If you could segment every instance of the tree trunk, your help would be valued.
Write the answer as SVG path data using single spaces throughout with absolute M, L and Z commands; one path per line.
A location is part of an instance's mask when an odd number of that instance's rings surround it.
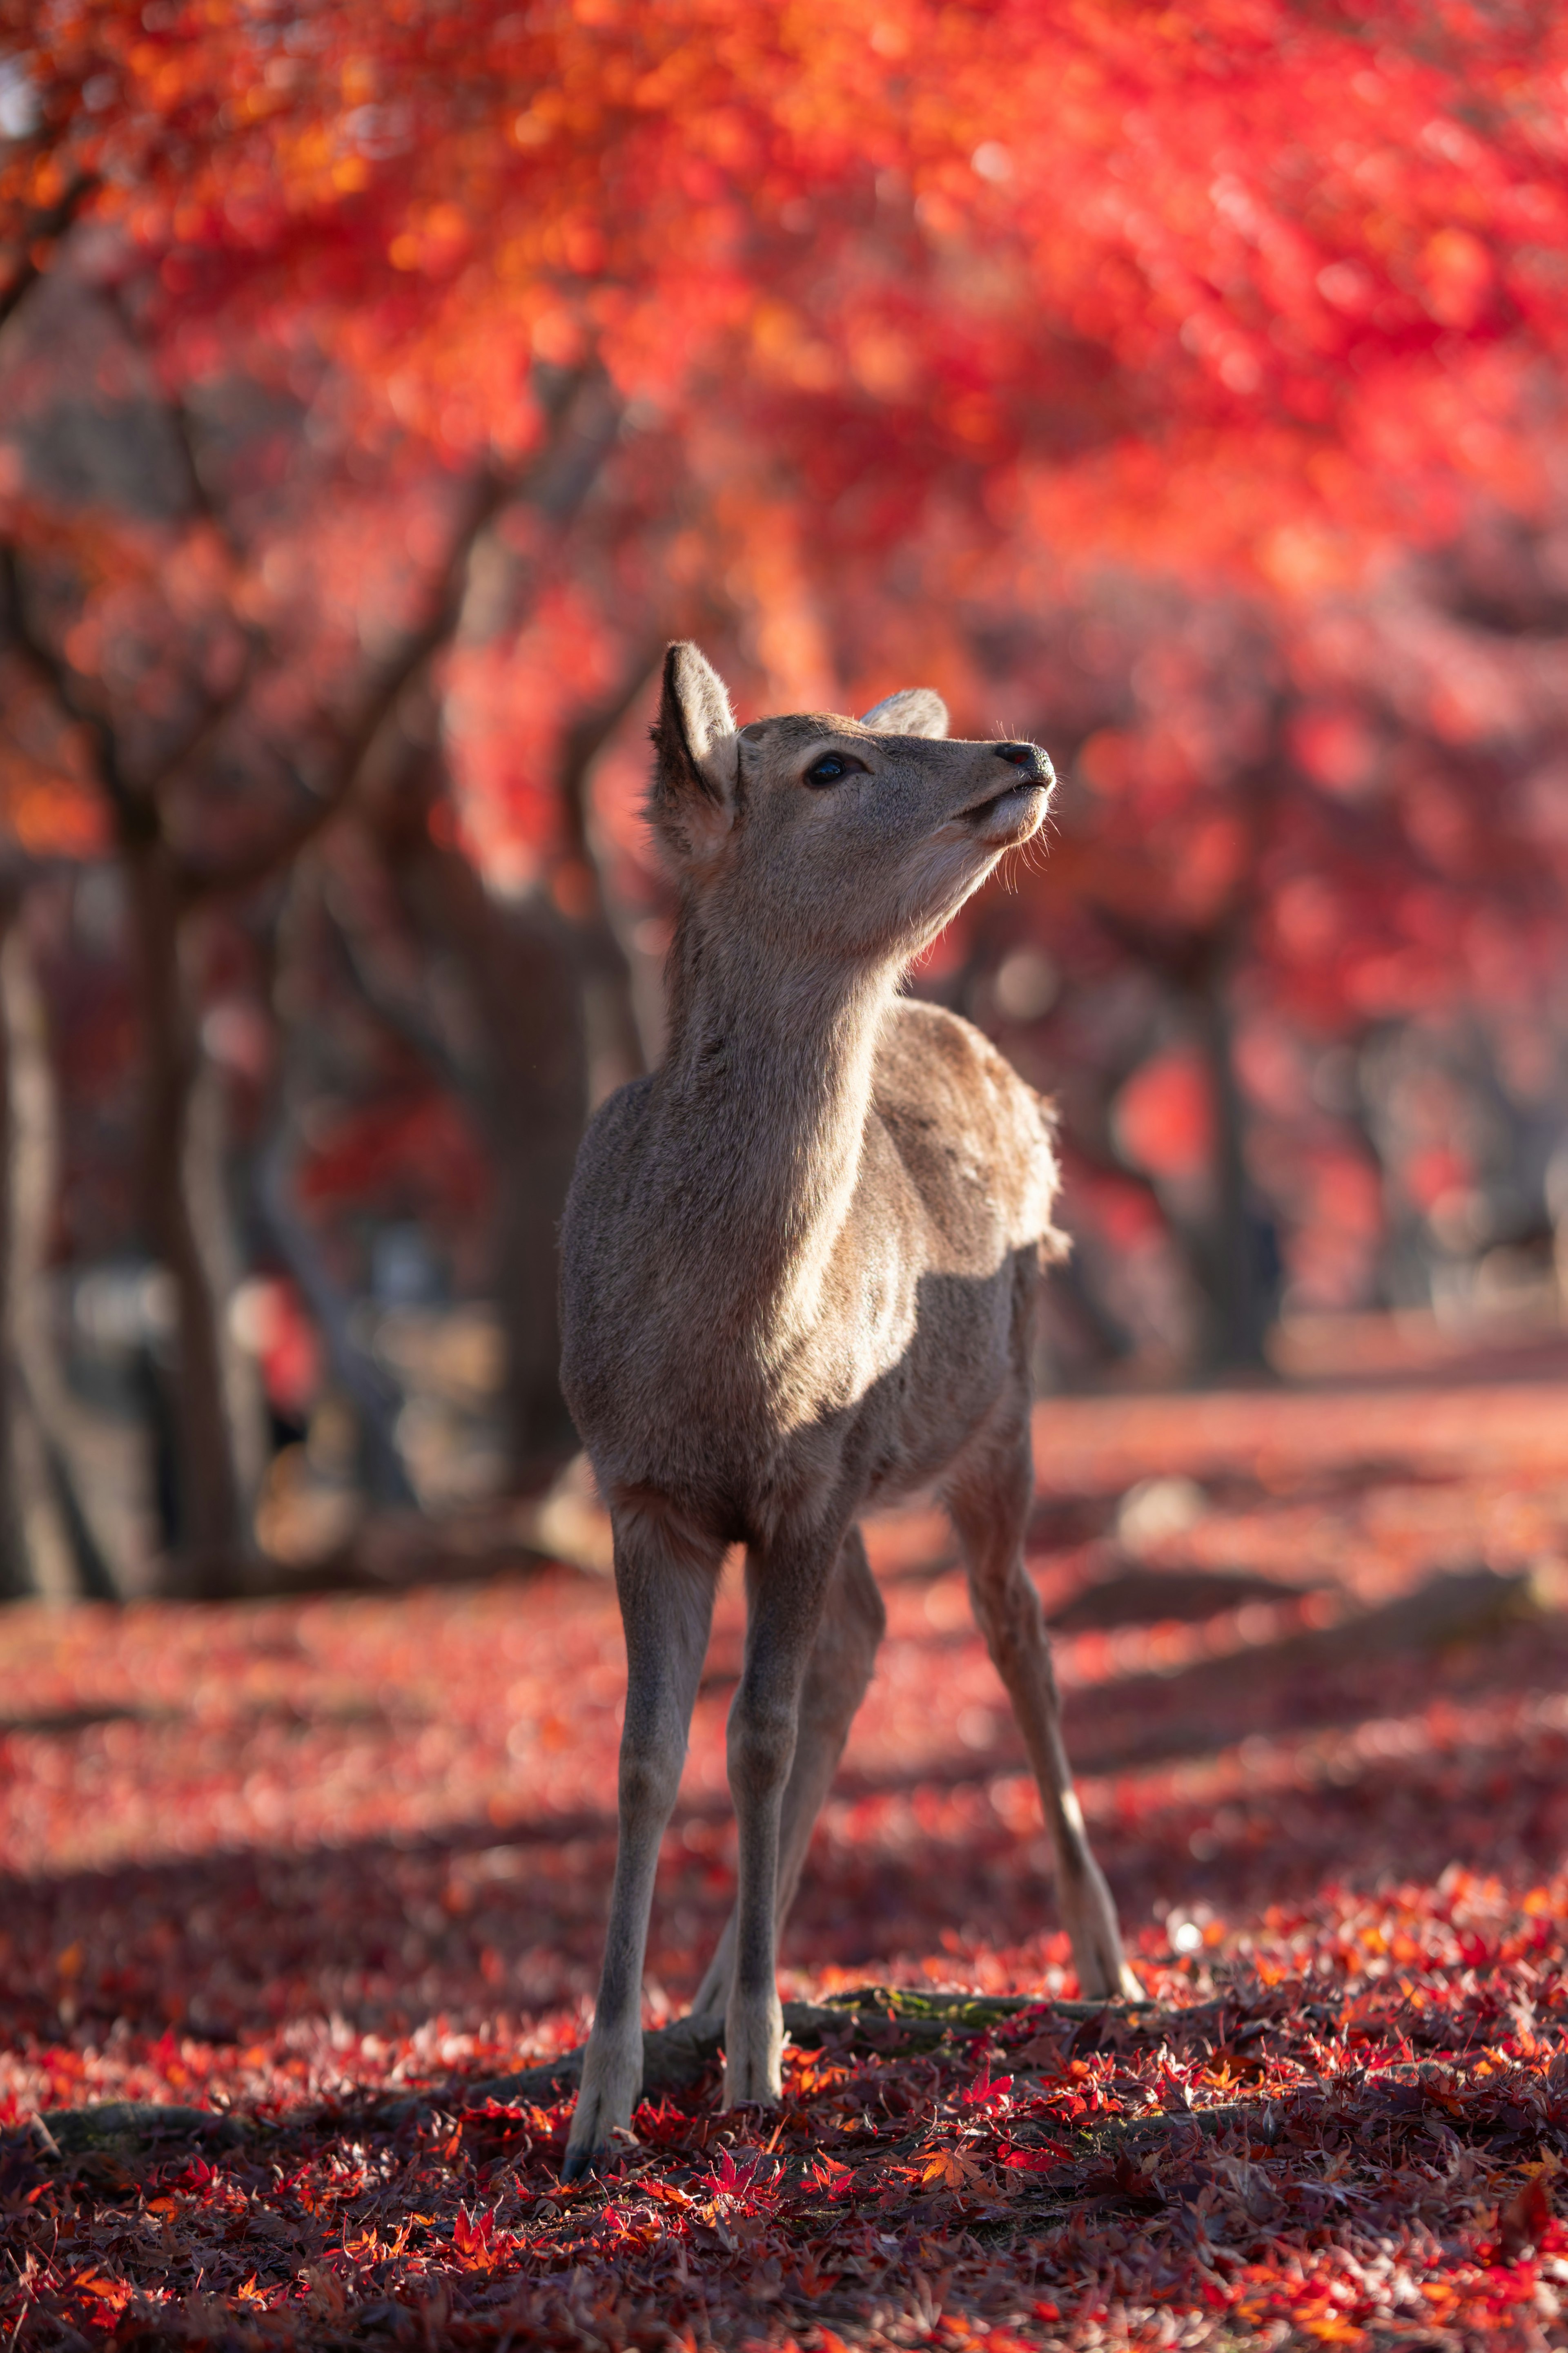
M 28 1394 L 23 1335 L 37 1311 L 36 1291 L 42 1276 L 54 1175 L 54 1125 L 47 1082 L 38 1089 L 37 1004 L 19 923 L 20 902 L 8 897 L 0 909 L 0 1597 L 14 1599 L 34 1594 L 60 1599 L 75 1590 L 68 1536 L 54 1495 L 43 1436 Z
M 118 1598 L 103 1551 L 78 1494 L 67 1434 L 69 1414 L 51 1324 L 47 1288 L 49 1226 L 58 1187 L 58 1119 L 43 1003 L 32 965 L 17 898 L 0 902 L 0 1596 Z
M 563 746 L 559 783 L 569 870 L 584 902 L 580 920 L 569 922 L 543 889 L 514 902 L 497 898 L 432 816 L 445 804 L 446 775 L 435 712 L 404 713 L 401 747 L 388 762 L 368 823 L 415 932 L 444 948 L 459 968 L 480 1037 L 479 1065 L 464 1090 L 489 1138 L 496 1178 L 494 1290 L 505 1345 L 504 1413 L 509 1485 L 521 1496 L 542 1493 L 579 1447 L 559 1385 L 559 1227 L 590 1104 L 590 1076 L 606 1087 L 639 1074 L 644 1060 L 627 957 L 609 917 L 587 794 L 592 767 L 656 667 L 659 648 L 650 642 L 605 702 L 584 715 Z
M 491 905 L 491 938 L 473 983 L 485 1007 L 496 1072 L 491 1118 L 499 1179 L 496 1282 L 505 1338 L 507 1431 L 512 1486 L 521 1494 L 542 1492 L 579 1444 L 560 1389 L 559 1228 L 587 1114 L 587 1063 L 583 984 L 574 941 L 553 908 L 541 899 L 511 911 Z
M 496 1180 L 494 1290 L 505 1343 L 504 1415 L 510 1486 L 520 1494 L 542 1493 L 579 1445 L 559 1387 L 558 1229 L 589 1105 L 584 957 L 575 931 L 541 892 L 513 906 L 493 898 L 466 856 L 431 838 L 428 773 L 405 778 L 377 811 L 374 836 L 416 933 L 450 955 L 460 972 L 479 1035 L 480 1065 L 468 1086 L 469 1100 L 489 1143 Z
M 490 1291 L 504 1331 L 503 1409 L 509 1482 L 521 1493 L 537 1493 L 577 1449 L 557 1386 L 556 1235 L 588 1102 L 590 1060 L 616 1084 L 641 1066 L 627 995 L 593 938 L 537 895 L 520 907 L 495 902 L 462 854 L 432 841 L 421 803 L 412 823 L 406 807 L 384 802 L 374 817 L 374 842 L 401 916 L 425 958 L 454 965 L 467 1017 L 458 1043 L 385 965 L 368 927 L 342 902 L 331 915 L 367 1004 L 464 1103 L 484 1134 L 495 1191 L 490 1229 Z
M 587 1064 L 583 979 L 576 942 L 567 923 L 541 894 L 511 907 L 497 902 L 462 855 L 427 842 L 405 879 L 409 891 L 460 965 L 481 1026 L 485 1070 L 479 1109 L 490 1142 L 496 1172 L 495 1293 L 505 1342 L 504 1417 L 510 1486 L 521 1495 L 542 1492 L 579 1444 L 559 1387 L 558 1238 L 560 1221 L 587 1113 Z
M 331 1275 L 313 1232 L 297 1206 L 294 1185 L 296 1125 L 286 1103 L 279 1109 L 276 1125 L 258 1161 L 258 1197 L 273 1240 L 314 1319 L 325 1351 L 331 1383 L 352 1408 L 358 1430 L 360 1472 L 365 1493 L 373 1505 L 406 1510 L 417 1504 L 395 1435 L 403 1398 L 395 1384 L 353 1337 L 347 1303 Z
M 1215 1121 L 1212 1220 L 1208 1232 L 1196 1239 L 1198 1267 L 1206 1308 L 1203 1364 L 1209 1373 L 1258 1374 L 1268 1370 L 1265 1341 L 1272 1313 L 1271 1287 L 1264 1262 L 1266 1236 L 1254 1207 L 1245 1156 L 1245 1107 L 1235 1065 L 1233 1031 L 1224 965 L 1217 957 L 1192 992 L 1191 1002 L 1199 1047 L 1208 1071 Z
M 253 1542 L 250 1510 L 266 1446 L 255 1376 L 228 1333 L 228 1312 L 236 1274 L 223 1169 L 221 1107 L 214 1074 L 205 1069 L 186 965 L 188 920 L 170 857 L 153 839 L 127 846 L 126 864 L 136 947 L 145 1076 L 140 1176 L 142 1220 L 153 1256 L 168 1274 L 173 1289 L 174 1359 L 169 1377 L 177 1454 L 179 1544 L 166 1572 L 168 1589 L 194 1598 L 216 1598 L 237 1590 Z

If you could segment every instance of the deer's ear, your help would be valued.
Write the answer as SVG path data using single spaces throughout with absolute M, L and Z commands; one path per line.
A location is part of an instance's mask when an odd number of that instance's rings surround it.
M 735 723 L 723 682 L 694 643 L 684 641 L 669 645 L 665 659 L 659 712 L 651 733 L 657 756 L 647 813 L 670 849 L 681 858 L 700 857 L 729 831 L 733 811 L 736 760 Z
M 948 735 L 949 714 L 942 698 L 931 689 L 908 689 L 887 697 L 864 714 L 860 723 L 877 733 L 941 738 Z

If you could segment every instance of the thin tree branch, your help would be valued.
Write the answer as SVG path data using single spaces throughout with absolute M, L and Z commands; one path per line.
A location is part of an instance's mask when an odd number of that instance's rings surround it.
M 110 721 L 79 698 L 72 668 L 33 626 L 26 607 L 16 546 L 6 543 L 0 547 L 0 590 L 4 596 L 4 620 L 12 640 L 34 673 L 53 696 L 66 718 L 84 730 L 94 746 L 97 780 L 112 810 L 122 841 L 156 839 L 162 828 L 156 805 L 127 783 L 121 761 L 118 742 Z
M 662 657 L 663 639 L 643 648 L 633 659 L 617 690 L 605 702 L 583 716 L 566 733 L 558 780 L 569 847 L 597 876 L 597 863 L 592 842 L 586 788 L 593 765 L 625 718 Z
M 191 902 L 253 888 L 285 868 L 345 806 L 361 779 L 384 729 L 404 696 L 425 668 L 450 640 L 460 616 L 473 550 L 481 533 L 516 491 L 516 483 L 487 468 L 475 479 L 468 513 L 448 554 L 448 560 L 422 624 L 410 631 L 372 690 L 353 728 L 341 739 L 329 785 L 271 840 L 247 854 L 211 864 L 182 863 L 180 881 L 183 895 Z M 294 769 L 302 790 L 312 789 Z
M 474 550 L 481 535 L 508 504 L 531 497 L 555 524 L 563 524 L 588 491 L 614 440 L 616 425 L 601 417 L 582 427 L 573 423 L 584 398 L 605 402 L 606 417 L 618 423 L 618 408 L 605 397 L 598 378 L 579 375 L 563 380 L 547 408 L 553 430 L 521 480 L 486 467 L 475 479 L 466 518 L 452 544 L 446 568 L 422 625 L 410 632 L 372 691 L 351 733 L 341 741 L 329 786 L 273 841 L 246 855 L 210 866 L 191 864 L 182 870 L 181 888 L 188 898 L 198 899 L 252 889 L 286 867 L 349 802 L 405 693 L 454 636 L 460 621 Z
M 89 174 L 75 181 L 56 206 L 27 224 L 21 263 L 15 276 L 0 290 L 0 331 L 8 322 L 35 286 L 47 272 L 37 258 L 40 247 L 60 237 L 72 224 L 83 203 L 100 185 L 97 174 Z
M 482 1091 L 480 1071 L 465 1066 L 431 1022 L 424 1018 L 416 1002 L 391 983 L 377 967 L 375 955 L 361 926 L 350 919 L 328 896 L 324 909 L 354 981 L 368 1008 L 399 1039 L 429 1065 L 445 1087 L 460 1099 L 470 1099 Z
M 233 684 L 209 702 L 184 739 L 148 776 L 140 789 L 151 798 L 160 794 L 213 744 L 227 721 L 247 699 L 253 680 L 249 656 Z
M 345 807 L 361 780 L 386 725 L 417 677 L 452 639 L 460 620 L 474 547 L 504 505 L 531 491 L 542 512 L 559 525 L 583 501 L 613 442 L 619 410 L 596 378 L 579 374 L 562 378 L 546 405 L 552 429 L 522 481 L 486 466 L 473 480 L 467 511 L 422 623 L 409 632 L 371 690 L 353 726 L 340 738 L 326 786 L 313 786 L 292 761 L 279 754 L 308 803 L 267 842 L 238 855 L 209 862 L 175 854 L 176 890 L 184 906 L 254 889 L 286 868 Z M 112 723 L 80 700 L 69 665 L 29 623 L 16 549 L 0 550 L 0 578 L 16 641 L 67 715 L 88 731 L 95 747 L 99 782 L 113 810 L 122 842 L 158 839 L 163 830 L 156 794 L 184 768 L 244 700 L 252 681 L 249 668 L 142 788 L 131 786 L 124 774 Z M 193 492 L 205 515 L 216 513 L 187 443 Z M 586 395 L 600 409 L 585 425 L 573 423 Z
M 395 1437 L 396 1419 L 404 1402 L 401 1389 L 353 1339 L 345 1302 L 330 1274 L 314 1234 L 296 1206 L 294 1192 L 294 1118 L 286 1096 L 279 1104 L 275 1129 L 260 1155 L 258 1198 L 273 1240 L 307 1303 L 323 1339 L 333 1378 L 353 1404 L 366 1444 L 376 1501 L 407 1508 L 417 1504 Z

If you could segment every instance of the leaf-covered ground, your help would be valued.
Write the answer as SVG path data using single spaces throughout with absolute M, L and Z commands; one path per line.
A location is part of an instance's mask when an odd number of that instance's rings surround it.
M 227 1609 L 14 1609 L 1 1622 L 0 2345 L 739 2347 L 1344 2344 L 1568 2343 L 1568 1390 L 1537 1388 L 1050 1408 L 1033 1564 L 1051 1612 L 1086 1811 L 1120 1900 L 1150 2005 L 1085 2015 L 1054 1915 L 1037 1804 L 937 1522 L 910 1518 L 878 1534 L 891 1630 L 785 1944 L 784 1991 L 819 2006 L 789 2060 L 783 2113 L 720 2112 L 715 2068 L 639 2113 L 640 2141 L 613 2181 L 563 2191 L 557 2177 L 570 2093 L 496 2084 L 581 2041 L 609 1871 L 621 1647 L 605 1585 L 559 1568 L 393 1597 L 331 1596 Z M 721 1924 L 732 1884 L 721 1732 L 741 1639 L 737 1599 L 726 1595 L 662 1873 L 648 1967 L 647 2022 L 677 2014 Z M 1201 1481 L 1120 1510 L 1126 1489 L 1155 1471 Z

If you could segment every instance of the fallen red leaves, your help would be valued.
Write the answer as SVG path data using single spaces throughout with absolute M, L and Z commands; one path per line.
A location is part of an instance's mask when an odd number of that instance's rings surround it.
M 877 1983 L 890 1990 L 788 2061 L 783 2113 L 718 2113 L 716 2076 L 644 2106 L 622 2169 L 606 2183 L 563 2190 L 557 2175 L 569 2101 L 465 2092 L 581 2039 L 610 1862 L 619 1649 L 610 1593 L 563 1573 L 396 1599 L 335 1598 L 218 1610 L 12 1611 L 5 1620 L 0 2174 L 6 2346 L 449 2344 L 466 2347 L 942 2346 L 1518 2345 L 1566 2342 L 1568 2100 L 1563 1926 L 1568 1916 L 1568 1633 L 1542 1564 L 1565 1548 L 1568 1487 L 1525 1463 L 1446 1482 L 1361 1474 L 1344 1463 L 1204 1463 L 1209 1510 L 1132 1564 L 1116 1555 L 1095 1478 L 1042 1502 L 1037 1573 L 1052 1605 L 1079 1597 L 1058 1647 L 1085 1799 L 1153 2002 L 1144 2010 L 1079 2017 L 1054 2006 L 1077 1990 L 1049 1901 L 1037 1808 L 952 1573 L 912 1525 L 882 1537 L 892 1628 L 785 1949 L 792 1993 Z M 721 1738 L 740 1630 L 726 1602 L 666 1855 L 650 1956 L 649 2021 L 677 2009 L 721 1921 L 731 1886 Z M 1033 1999 L 933 2028 L 919 2000 L 939 1986 Z M 105 2102 L 182 2103 L 174 2131 Z M 94 2110 L 90 2130 L 36 2126 L 37 2111 Z M 1193 1612 L 1151 1622 L 1150 1587 Z

